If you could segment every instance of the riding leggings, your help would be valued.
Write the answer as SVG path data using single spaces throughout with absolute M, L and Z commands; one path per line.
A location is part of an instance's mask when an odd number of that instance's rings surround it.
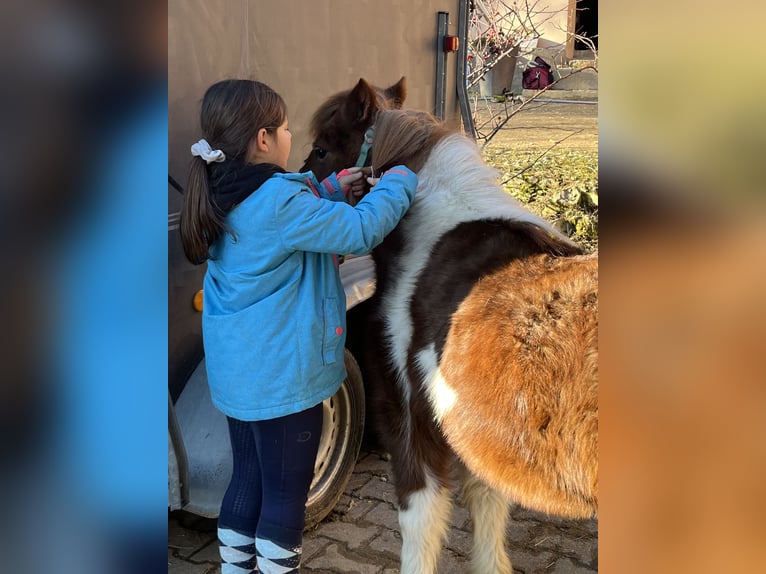
M 233 472 L 231 481 L 223 500 L 219 517 L 219 527 L 253 535 L 259 541 L 273 542 L 283 548 L 291 548 L 300 551 L 305 520 L 305 506 L 313 474 L 322 426 L 323 411 L 321 403 L 302 412 L 270 420 L 246 422 L 227 417 L 233 455 Z

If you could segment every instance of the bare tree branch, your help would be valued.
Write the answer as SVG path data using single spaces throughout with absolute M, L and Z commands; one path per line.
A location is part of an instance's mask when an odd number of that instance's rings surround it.
M 518 50 L 525 41 L 542 37 L 538 28 L 565 10 L 549 10 L 547 4 L 542 4 L 543 0 L 523 0 L 523 6 L 519 6 L 519 0 L 473 0 L 472 5 L 471 23 L 469 27 L 469 51 L 474 60 L 472 68 L 467 72 L 468 89 L 483 79 L 488 72 L 503 58 Z
M 559 82 L 564 80 L 587 69 L 592 69 L 598 73 L 597 67 L 588 65 L 572 71 L 572 72 L 561 77 L 542 89 L 532 97 L 522 100 L 518 107 L 509 113 L 508 113 L 506 105 L 506 115 L 505 119 L 498 123 L 488 135 L 480 138 L 486 140 L 482 147 L 485 147 L 494 134 L 504 127 L 507 122 L 514 116 L 527 107 L 531 103 L 536 101 L 539 97 L 541 95 L 553 87 Z M 481 128 L 495 118 L 492 118 L 480 126 Z

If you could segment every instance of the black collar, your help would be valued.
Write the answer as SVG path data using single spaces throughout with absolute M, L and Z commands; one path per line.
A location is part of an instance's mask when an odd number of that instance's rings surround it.
M 233 160 L 210 164 L 209 179 L 210 190 L 213 202 L 224 215 L 228 214 L 234 207 L 243 201 L 253 193 L 267 180 L 277 173 L 287 173 L 284 169 L 274 164 L 264 163 L 252 165 Z

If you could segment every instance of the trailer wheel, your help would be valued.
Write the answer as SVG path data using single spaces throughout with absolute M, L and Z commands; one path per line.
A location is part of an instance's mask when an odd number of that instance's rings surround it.
M 350 479 L 358 457 L 364 433 L 365 413 L 365 394 L 361 372 L 355 359 L 348 349 L 344 349 L 345 364 L 347 375 L 338 392 L 323 403 L 323 427 L 315 467 L 314 479 L 311 485 L 306 506 L 306 529 L 311 528 L 327 516 L 335 506 L 343 493 Z

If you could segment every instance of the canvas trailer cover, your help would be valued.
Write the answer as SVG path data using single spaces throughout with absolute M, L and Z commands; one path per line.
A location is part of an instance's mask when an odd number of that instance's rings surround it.
M 441 54 L 443 34 L 458 35 L 458 12 L 466 3 L 459 0 L 320 0 L 312 2 L 301 0 L 171 0 L 168 14 L 169 176 L 182 190 L 187 180 L 191 145 L 201 137 L 198 117 L 201 98 L 209 84 L 228 78 L 250 78 L 265 82 L 281 94 L 287 103 L 293 141 L 288 170 L 298 170 L 312 147 L 308 129 L 311 114 L 329 95 L 353 87 L 361 77 L 378 86 L 389 86 L 405 76 L 407 80 L 406 107 L 437 111 L 439 104 L 447 120 L 460 121 L 456 81 L 458 70 L 457 53 Z M 232 468 L 225 418 L 211 406 L 206 384 L 199 312 L 191 303 L 202 286 L 204 266 L 192 266 L 183 256 L 177 229 L 183 194 L 174 185 L 168 186 L 169 272 L 169 509 L 180 508 L 206 516 L 215 516 Z M 339 497 L 356 459 L 364 413 L 362 382 L 352 358 L 347 357 L 348 378 L 341 394 L 325 404 L 325 417 L 336 421 L 325 428 L 307 512 L 309 523 L 321 520 Z M 349 260 L 340 267 L 350 309 L 374 292 L 374 269 L 368 257 Z

